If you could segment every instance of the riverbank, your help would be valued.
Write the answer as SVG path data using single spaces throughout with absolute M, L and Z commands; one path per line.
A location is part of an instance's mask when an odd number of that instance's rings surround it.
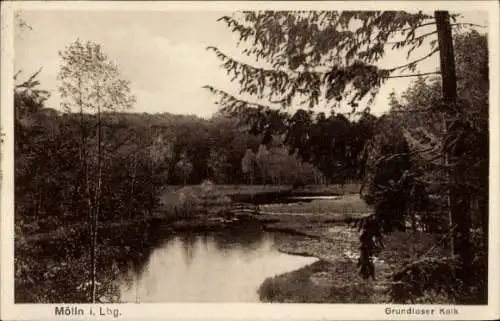
M 388 276 L 397 268 L 404 264 L 408 260 L 419 256 L 426 252 L 435 242 L 433 236 L 425 233 L 415 233 L 395 232 L 385 238 L 386 247 L 374 260 L 376 274 L 374 280 L 365 280 L 359 274 L 357 264 L 359 256 L 359 235 L 357 230 L 340 221 L 325 224 L 311 219 L 308 224 L 288 221 L 279 223 L 287 226 L 288 230 L 298 234 L 308 234 L 306 237 L 277 244 L 279 251 L 289 254 L 317 257 L 319 261 L 294 271 L 269 278 L 262 284 L 259 290 L 260 299 L 264 302 L 300 303 L 390 303 L 389 291 L 390 287 Z M 420 303 L 454 303 L 445 297 L 424 297 Z
M 381 259 L 375 261 L 377 276 L 375 281 L 362 279 L 358 272 L 357 264 L 359 241 L 357 231 L 343 223 L 333 223 L 331 227 L 319 226 L 309 226 L 306 231 L 313 236 L 278 244 L 278 250 L 285 253 L 299 255 L 317 257 L 319 261 L 295 271 L 269 278 L 262 284 L 259 290 L 260 299 L 264 302 L 303 303 L 377 303 L 388 302 L 389 298 L 386 293 L 387 287 L 384 280 L 390 270 L 389 265 Z M 295 228 L 299 232 L 304 230 L 298 224 Z

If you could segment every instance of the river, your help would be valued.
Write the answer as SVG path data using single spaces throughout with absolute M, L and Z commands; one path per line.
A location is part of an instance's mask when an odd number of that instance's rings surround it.
M 232 230 L 215 233 L 207 233 L 202 235 L 190 234 L 175 235 L 153 250 L 139 271 L 132 269 L 119 283 L 120 302 L 259 302 L 259 297 L 257 291 L 266 278 L 294 270 L 317 261 L 317 258 L 290 255 L 279 252 L 276 247 L 277 238 L 290 237 L 277 233 L 269 233 L 259 230 L 250 231 Z

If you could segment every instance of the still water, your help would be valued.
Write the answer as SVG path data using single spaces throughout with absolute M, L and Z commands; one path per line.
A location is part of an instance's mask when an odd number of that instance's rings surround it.
M 258 289 L 265 279 L 272 276 L 295 270 L 301 267 L 316 262 L 316 258 L 296 256 L 280 253 L 275 246 L 276 238 L 284 235 L 263 232 L 259 230 L 250 233 L 246 231 L 236 231 L 198 235 L 180 235 L 171 238 L 154 250 L 140 271 L 130 272 L 128 276 L 128 281 L 122 281 L 120 287 L 120 301 L 125 302 L 259 302 Z

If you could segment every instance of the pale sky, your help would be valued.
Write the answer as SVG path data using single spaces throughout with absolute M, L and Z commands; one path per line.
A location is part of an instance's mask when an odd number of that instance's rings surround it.
M 203 117 L 210 117 L 219 107 L 214 104 L 215 97 L 201 86 L 210 85 L 236 94 L 239 90 L 237 84 L 232 84 L 226 75 L 214 53 L 206 50 L 206 46 L 216 46 L 231 55 L 237 56 L 240 51 L 236 46 L 236 36 L 222 22 L 215 22 L 218 18 L 232 12 L 196 11 L 183 12 L 137 11 L 48 11 L 21 11 L 20 16 L 33 30 L 16 27 L 14 69 L 24 71 L 19 77 L 22 80 L 43 66 L 40 76 L 41 88 L 51 91 L 52 95 L 47 104 L 48 107 L 59 109 L 59 103 L 57 75 L 60 63 L 58 52 L 78 38 L 82 41 L 92 41 L 101 44 L 105 53 L 121 67 L 123 78 L 131 81 L 131 89 L 138 99 L 132 112 L 193 114 Z M 399 93 L 408 87 L 411 78 L 390 79 L 382 88 L 372 109 L 373 114 L 380 114 L 387 111 L 387 97 L 393 88 Z M 382 66 L 401 65 L 407 62 L 405 53 L 392 52 L 381 62 Z M 461 21 L 487 25 L 487 12 L 467 12 Z M 438 66 L 438 54 L 421 64 L 419 68 L 421 72 L 434 71 Z M 426 47 L 411 56 L 415 58 L 425 55 Z

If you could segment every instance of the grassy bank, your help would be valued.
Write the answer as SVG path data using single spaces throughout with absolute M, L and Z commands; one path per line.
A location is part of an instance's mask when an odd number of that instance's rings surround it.
M 346 224 L 338 222 L 325 225 L 311 222 L 307 225 L 301 223 L 288 221 L 279 223 L 288 226 L 289 230 L 307 234 L 311 236 L 278 244 L 279 250 L 285 253 L 317 257 L 319 261 L 295 271 L 267 279 L 260 287 L 259 294 L 262 301 L 267 302 L 306 303 L 386 303 L 390 301 L 389 292 L 389 276 L 392 272 L 410 259 L 417 257 L 427 251 L 435 242 L 433 236 L 425 233 L 414 233 L 396 232 L 387 237 L 386 241 L 387 247 L 374 260 L 376 275 L 375 280 L 363 280 L 359 274 L 357 266 L 359 239 L 357 231 Z M 437 296 L 423 297 L 421 303 L 452 303 L 449 298 Z
M 334 264 L 326 261 L 321 260 L 296 271 L 283 274 L 266 280 L 261 286 L 259 290 L 259 296 L 263 302 L 296 303 L 371 303 L 374 291 L 374 287 L 356 277 L 352 272 L 355 268 L 355 264 L 347 261 L 339 262 Z M 332 275 L 337 275 L 337 277 L 332 277 Z

